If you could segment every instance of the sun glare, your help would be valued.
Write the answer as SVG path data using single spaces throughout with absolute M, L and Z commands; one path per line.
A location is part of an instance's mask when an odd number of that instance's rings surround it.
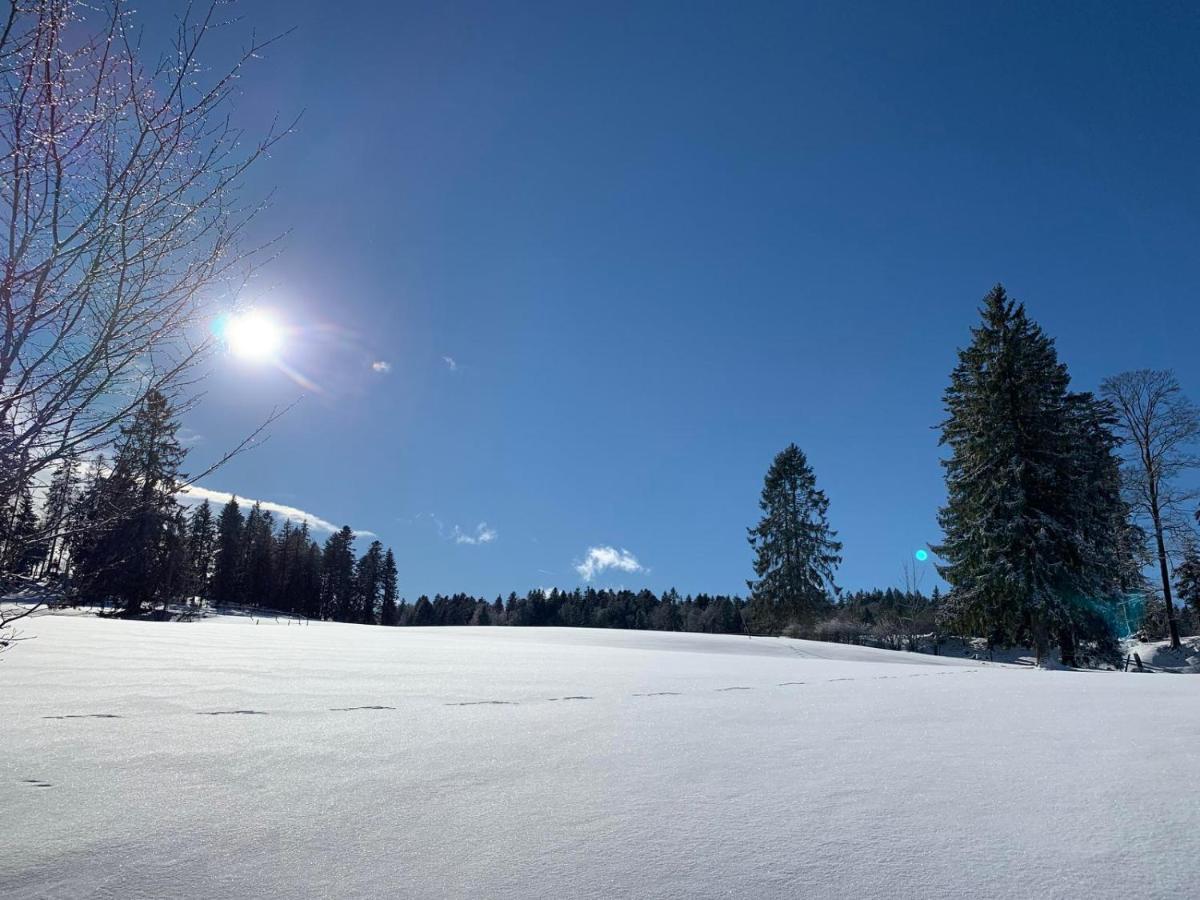
M 223 334 L 225 342 L 230 352 L 237 357 L 252 361 L 264 361 L 274 358 L 282 345 L 283 332 L 278 324 L 268 315 L 261 311 L 253 310 L 230 317 L 225 324 Z

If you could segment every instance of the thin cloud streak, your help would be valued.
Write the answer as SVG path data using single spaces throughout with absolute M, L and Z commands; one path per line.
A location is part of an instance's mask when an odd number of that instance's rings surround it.
M 457 544 L 477 545 L 491 543 L 499 536 L 496 530 L 487 526 L 486 522 L 480 522 L 476 528 L 474 534 L 463 532 L 456 524 L 453 536 Z
M 266 500 L 259 500 L 199 486 L 191 486 L 176 496 L 185 505 L 195 506 L 206 500 L 218 505 L 225 505 L 232 497 L 237 496 L 238 502 L 248 507 L 257 502 L 262 509 L 294 522 L 305 522 L 312 530 L 330 533 L 340 530 L 341 527 L 318 516 L 295 507 Z M 376 537 L 375 533 L 367 530 L 354 530 L 354 535 Z

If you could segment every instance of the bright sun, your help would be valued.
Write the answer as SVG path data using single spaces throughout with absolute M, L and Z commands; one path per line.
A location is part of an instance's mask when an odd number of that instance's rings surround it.
M 281 347 L 283 335 L 281 328 L 270 316 L 260 311 L 253 310 L 230 317 L 224 326 L 224 339 L 229 350 L 237 357 L 253 361 L 263 361 L 273 358 Z

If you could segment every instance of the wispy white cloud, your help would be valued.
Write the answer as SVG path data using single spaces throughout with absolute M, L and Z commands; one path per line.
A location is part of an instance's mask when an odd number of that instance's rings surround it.
M 473 533 L 465 532 L 455 524 L 453 531 L 453 536 L 457 544 L 477 545 L 490 543 L 497 539 L 498 535 L 497 531 L 489 526 L 484 522 L 480 522 Z
M 498 530 L 481 521 L 473 530 L 465 530 L 456 524 L 449 528 L 435 513 L 419 513 L 410 520 L 411 524 L 416 524 L 423 520 L 427 520 L 433 523 L 440 538 L 444 540 L 453 540 L 456 544 L 473 545 L 479 545 L 491 543 L 498 539 Z
M 205 438 L 203 435 L 185 426 L 179 429 L 177 435 L 177 439 L 180 444 L 184 446 L 191 446 L 203 442 Z
M 371 370 L 377 373 L 385 374 L 390 372 L 392 368 L 391 363 L 384 360 L 377 360 L 371 363 Z
M 584 581 L 590 581 L 597 575 L 609 569 L 614 569 L 629 573 L 636 573 L 648 571 L 631 552 L 624 549 L 619 550 L 610 546 L 590 547 L 585 558 L 582 562 L 576 564 L 575 568 Z
M 265 500 L 257 500 L 238 495 L 239 504 L 248 508 L 258 501 L 263 510 L 267 510 L 278 516 L 296 522 L 306 522 L 312 530 L 331 533 L 340 530 L 340 526 L 313 514 L 292 506 Z M 194 485 L 177 495 L 177 500 L 186 505 L 198 505 L 206 500 L 215 505 L 225 505 L 234 495 L 228 492 L 220 491 Z M 375 533 L 366 530 L 355 530 L 355 535 L 375 537 Z
M 447 355 L 442 357 L 442 358 L 448 369 L 452 372 L 457 372 L 459 367 L 457 361 L 452 357 Z

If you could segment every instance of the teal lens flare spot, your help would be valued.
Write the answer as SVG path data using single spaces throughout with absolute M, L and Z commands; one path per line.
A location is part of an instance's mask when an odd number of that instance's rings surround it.
M 915 558 L 919 561 L 923 562 L 927 560 L 929 555 L 927 551 L 923 549 L 920 549 L 915 552 Z

